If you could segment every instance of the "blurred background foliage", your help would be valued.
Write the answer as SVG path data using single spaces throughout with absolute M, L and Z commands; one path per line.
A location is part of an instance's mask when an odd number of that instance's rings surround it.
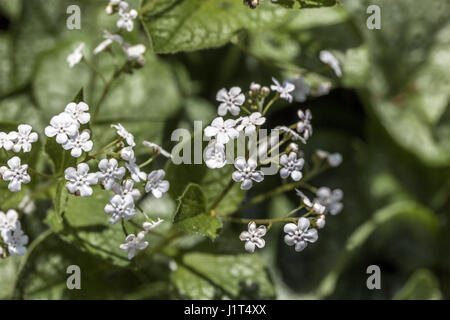
M 237 85 L 245 88 L 253 81 L 269 85 L 271 77 L 290 78 L 303 73 L 310 85 L 329 80 L 333 85 L 330 94 L 291 105 L 277 104 L 269 116 L 269 127 L 292 122 L 298 108 L 310 108 L 313 114 L 314 135 L 303 149 L 308 158 L 318 148 L 344 154 L 342 166 L 313 179 L 315 185 L 344 189 L 344 211 L 328 220 L 317 242 L 298 254 L 282 242 L 282 225 L 274 226 L 268 234 L 266 248 L 255 255 L 246 255 L 237 236 L 246 226 L 226 224 L 215 242 L 197 235 L 184 236 L 162 255 L 153 253 L 160 238 L 150 238 L 150 249 L 129 263 L 117 246 L 124 241 L 121 229 L 109 226 L 102 209 L 109 196 L 98 189 L 90 200 L 68 199 L 63 223 L 59 220 L 60 208 L 47 199 L 61 194 L 56 186 L 42 194 L 34 183 L 17 194 L 7 192 L 6 183 L 0 182 L 0 210 L 16 208 L 27 194 L 37 201 L 34 214 L 22 218 L 25 230 L 33 241 L 24 257 L 12 257 L 0 262 L 0 297 L 34 299 L 184 298 L 373 299 L 437 299 L 450 297 L 450 107 L 450 27 L 448 16 L 450 1 L 378 0 L 341 0 L 337 6 L 312 9 L 286 8 L 290 1 L 281 1 L 281 5 L 264 3 L 254 10 L 244 7 L 240 0 L 170 0 L 154 3 L 137 26 L 137 31 L 127 35 L 127 41 L 149 45 L 148 32 L 151 36 L 154 54 L 146 53 L 146 66 L 132 75 L 124 75 L 114 85 L 94 126 L 94 141 L 98 147 L 115 137 L 109 123 L 120 122 L 141 141 L 150 140 L 171 149 L 170 133 L 178 127 L 193 129 L 193 120 L 211 121 L 216 111 L 215 95 L 218 89 Z M 114 30 L 115 19 L 103 14 L 107 1 L 67 0 L 0 0 L 0 130 L 11 130 L 19 123 L 28 123 L 41 133 L 51 117 L 62 109 L 83 87 L 86 101 L 91 105 L 99 99 L 103 84 L 84 63 L 69 70 L 65 58 L 82 40 L 91 50 L 101 41 L 103 29 Z M 167 170 L 173 186 L 170 195 L 158 200 L 145 198 L 141 205 L 151 216 L 172 220 L 177 200 L 188 182 L 198 182 L 211 196 L 228 180 L 206 174 L 203 166 L 172 168 Z M 296 196 L 291 193 L 278 196 L 264 203 L 240 212 L 241 216 L 258 218 L 283 216 L 297 204 Z M 270 189 L 281 183 L 277 177 L 271 177 L 245 195 L 235 191 L 221 210 L 231 213 L 241 200 Z M 343 78 L 338 80 L 329 70 L 322 72 L 318 54 L 323 48 L 332 51 L 343 65 Z M 49 156 L 44 151 L 44 136 L 40 134 L 40 144 L 25 160 L 33 167 L 47 169 Z M 82 14 L 82 30 L 67 30 L 65 9 L 72 4 L 80 5 Z M 66 290 L 67 265 L 78 264 L 82 271 L 82 290 Z M 109 78 L 117 62 L 109 55 L 93 56 L 86 50 L 87 57 Z M 368 290 L 366 268 L 374 263 L 382 270 L 382 290 Z M 366 29 L 367 6 L 375 3 L 381 7 L 381 30 Z M 155 0 L 130 1 L 133 7 L 146 6 Z M 181 175 L 189 177 L 178 183 Z M 331 1 L 308 1 L 325 4 Z

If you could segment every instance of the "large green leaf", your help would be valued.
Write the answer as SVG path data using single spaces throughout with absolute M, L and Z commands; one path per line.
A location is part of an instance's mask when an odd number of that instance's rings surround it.
M 440 290 L 438 281 L 431 271 L 424 269 L 422 269 L 415 272 L 410 278 L 405 285 L 394 297 L 394 299 L 399 300 L 438 300 L 442 298 L 442 294 Z
M 227 42 L 241 30 L 255 30 L 272 27 L 287 19 L 289 12 L 282 8 L 268 3 L 261 4 L 257 10 L 251 10 L 243 5 L 241 1 L 227 0 L 195 0 L 183 1 L 171 0 L 158 3 L 145 13 L 146 24 L 152 36 L 154 48 L 157 53 L 172 53 L 180 51 L 189 51 L 220 46 Z
M 180 295 L 185 298 L 192 299 L 206 299 L 229 298 L 240 299 L 251 298 L 256 299 L 273 298 L 275 294 L 273 287 L 262 260 L 258 255 L 216 255 L 204 253 L 191 253 L 184 255 L 172 277 L 172 279 Z
M 174 219 L 174 225 L 178 228 L 186 232 L 198 233 L 207 236 L 212 240 L 216 238 L 222 227 L 221 221 L 216 217 L 210 215 L 208 211 L 206 199 L 203 191 L 201 187 L 194 184 L 189 184 L 185 191 L 179 199 L 179 204 Z

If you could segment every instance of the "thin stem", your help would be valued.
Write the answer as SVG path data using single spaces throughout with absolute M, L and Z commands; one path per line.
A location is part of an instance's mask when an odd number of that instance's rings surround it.
M 217 207 L 234 185 L 234 180 L 232 179 L 230 179 L 229 183 L 219 196 L 214 202 L 211 206 L 209 210 L 211 212 L 213 212 L 216 207 Z
M 255 222 L 257 224 L 263 224 L 270 225 L 274 223 L 281 222 L 291 222 L 295 223 L 297 222 L 299 218 L 298 217 L 294 218 L 288 217 L 281 218 L 265 219 L 255 219 L 239 218 L 229 217 L 223 216 L 225 217 L 219 216 L 222 220 L 230 222 L 235 223 L 247 224 L 251 222 Z
M 56 177 L 49 175 L 36 171 L 35 169 L 29 167 L 28 170 L 32 173 L 39 176 L 50 179 L 54 179 Z
M 122 229 L 126 237 L 127 237 L 129 233 L 127 231 L 125 225 L 125 220 L 123 219 L 122 218 L 121 223 Z
M 101 72 L 89 61 L 83 57 L 82 62 L 83 62 L 93 71 L 98 75 L 105 84 L 107 83 L 107 81 Z
M 276 94 L 268 103 L 264 109 L 262 115 L 264 116 L 268 111 L 273 104 L 279 97 L 279 93 L 276 93 Z
M 160 153 L 156 153 L 154 154 L 146 161 L 140 165 L 139 164 L 139 168 L 142 168 L 150 164 L 159 154 Z
M 150 10 L 157 4 L 159 0 L 155 0 L 151 2 L 142 7 L 138 10 L 139 15 L 141 15 Z

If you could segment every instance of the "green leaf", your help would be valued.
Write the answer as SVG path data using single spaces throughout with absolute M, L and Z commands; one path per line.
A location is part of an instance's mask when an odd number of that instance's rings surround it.
M 65 179 L 61 179 L 58 183 L 55 191 L 54 202 L 54 209 L 56 216 L 60 223 L 62 223 L 62 216 L 65 210 L 67 204 L 68 198 L 68 192 L 66 186 L 65 188 L 65 183 L 66 183 Z
M 180 51 L 190 51 L 223 45 L 241 30 L 256 30 L 273 27 L 287 19 L 289 12 L 282 8 L 266 3 L 261 4 L 257 10 L 251 10 L 242 4 L 242 1 L 226 0 L 199 0 L 181 1 L 171 0 L 158 3 L 151 11 L 146 13 L 146 24 L 152 36 L 154 48 L 157 53 L 172 53 Z
M 66 168 L 75 166 L 76 162 L 76 158 L 72 157 L 69 150 L 64 150 L 61 145 L 57 143 L 55 138 L 47 138 L 45 146 L 45 150 L 52 162 L 53 168 L 54 173 L 58 175 L 62 174 Z
M 238 299 L 261 299 L 274 298 L 275 293 L 262 259 L 257 255 L 216 255 L 204 253 L 191 253 L 184 255 L 178 266 L 177 270 L 172 274 L 172 279 L 180 295 L 185 298 L 192 299 L 215 299 L 219 298 Z
M 201 187 L 194 184 L 189 184 L 182 196 L 179 199 L 179 204 L 174 217 L 174 225 L 178 228 L 186 232 L 197 233 L 208 237 L 213 240 L 216 238 L 222 227 L 221 221 L 216 217 L 209 215 L 207 211 L 207 205 L 204 193 Z
M 440 290 L 438 280 L 430 270 L 422 269 L 415 272 L 408 280 L 404 287 L 397 292 L 393 299 L 396 300 L 437 300 L 442 299 L 442 294 Z
M 291 8 L 301 8 L 299 9 L 308 8 L 316 8 L 333 6 L 339 3 L 335 0 L 279 0 L 275 3 L 284 7 Z
M 109 201 L 111 193 L 98 187 L 94 187 L 94 194 L 90 197 L 86 198 L 69 195 L 66 208 L 63 217 L 63 223 L 59 223 L 54 209 L 50 211 L 46 220 L 53 230 L 59 234 L 63 239 L 75 245 L 83 251 L 88 252 L 111 262 L 116 265 L 124 266 L 129 264 L 126 252 L 119 249 L 119 245 L 124 243 L 125 236 L 120 223 L 112 225 L 108 221 L 108 216 L 104 211 L 104 207 Z M 135 227 L 128 223 L 126 226 L 129 233 L 135 232 Z
M 73 102 L 78 103 L 84 101 L 84 95 L 83 88 L 81 88 L 73 100 Z

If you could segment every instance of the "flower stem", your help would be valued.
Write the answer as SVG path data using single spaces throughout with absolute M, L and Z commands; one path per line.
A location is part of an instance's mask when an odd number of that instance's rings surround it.
M 268 111 L 275 101 L 278 100 L 279 96 L 279 93 L 276 93 L 276 94 L 268 103 L 264 109 L 262 115 L 264 116 Z
M 29 167 L 28 170 L 32 173 L 39 176 L 50 179 L 54 179 L 56 177 L 49 175 L 36 171 L 35 169 Z
M 214 202 L 211 206 L 209 210 L 212 213 L 216 207 L 217 207 L 234 185 L 234 180 L 232 179 L 231 178 L 227 186 L 226 187 Z
M 98 75 L 105 84 L 107 83 L 107 81 L 101 72 L 89 61 L 83 57 L 82 62 L 84 62 L 92 71 Z

